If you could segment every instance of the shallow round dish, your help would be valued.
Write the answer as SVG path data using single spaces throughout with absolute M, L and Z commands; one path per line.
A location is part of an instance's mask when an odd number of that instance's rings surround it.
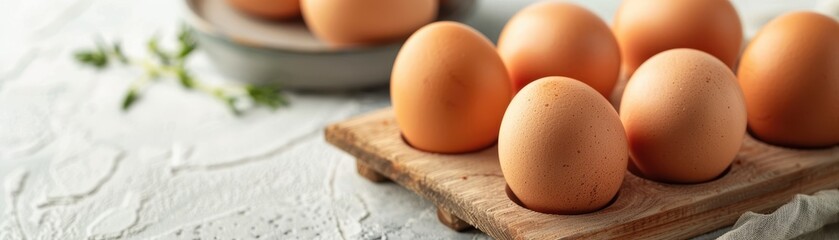
M 262 85 L 279 85 L 287 89 L 310 90 L 346 90 L 359 89 L 385 85 L 389 80 L 393 62 L 403 41 L 383 45 L 336 49 L 328 46 L 316 38 L 306 27 L 301 18 L 287 21 L 267 21 L 247 16 L 230 7 L 224 0 L 185 0 L 188 10 L 186 21 L 195 31 L 200 46 L 209 56 L 222 73 L 235 80 Z M 438 20 L 462 20 L 473 11 L 476 5 L 475 0 L 441 0 Z

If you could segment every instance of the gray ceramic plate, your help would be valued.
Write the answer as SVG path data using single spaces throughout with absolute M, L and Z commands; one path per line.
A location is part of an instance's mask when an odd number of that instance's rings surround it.
M 222 0 L 185 0 L 189 11 L 186 17 L 187 23 L 194 28 L 201 47 L 223 73 L 236 80 L 257 84 L 270 85 L 280 85 L 288 89 L 317 90 L 350 90 L 384 85 L 388 82 L 393 62 L 402 43 L 398 42 L 386 45 L 341 49 L 330 48 L 312 35 L 301 20 L 271 22 L 248 17 L 231 8 Z M 462 20 L 474 10 L 476 4 L 474 0 L 442 0 L 439 20 Z

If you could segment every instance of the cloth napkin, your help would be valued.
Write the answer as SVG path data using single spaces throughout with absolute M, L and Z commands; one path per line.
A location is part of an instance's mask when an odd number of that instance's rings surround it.
M 741 216 L 730 231 L 719 237 L 720 240 L 734 240 L 757 239 L 765 240 L 784 239 L 839 239 L 839 189 L 819 191 L 813 195 L 796 195 L 792 201 L 782 206 L 771 214 L 763 214 L 748 212 Z

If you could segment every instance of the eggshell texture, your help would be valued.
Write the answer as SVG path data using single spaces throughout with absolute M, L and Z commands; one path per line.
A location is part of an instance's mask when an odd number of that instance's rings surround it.
M 300 0 L 227 0 L 228 4 L 249 15 L 256 17 L 268 19 L 284 19 L 296 17 L 300 15 Z
M 546 77 L 528 84 L 514 97 L 505 114 L 500 131 L 498 150 L 501 168 L 507 183 L 514 194 L 526 208 L 543 213 L 577 214 L 595 211 L 607 205 L 617 193 L 625 175 L 628 155 L 626 136 L 617 113 L 608 101 L 594 89 L 579 81 L 564 77 Z
M 761 30 L 744 52 L 738 71 L 738 77 L 744 93 L 749 113 L 748 121 L 752 134 L 763 141 L 779 145 L 799 147 L 821 147 L 839 144 L 839 23 L 835 20 L 820 14 L 808 12 L 798 12 L 784 15 L 772 21 Z
M 723 63 L 709 54 L 694 49 L 676 49 L 663 52 L 651 58 L 641 66 L 629 81 L 623 96 L 620 109 L 621 119 L 626 130 L 632 161 L 644 177 L 660 181 L 682 183 L 695 183 L 711 180 L 720 175 L 732 162 L 741 146 L 746 130 L 746 110 L 742 92 L 732 71 Z
M 732 4 L 727 0 L 625 0 L 621 5 L 615 18 L 614 31 L 621 49 L 625 68 L 630 75 L 647 59 L 663 51 L 676 48 L 691 48 L 707 52 L 721 60 L 731 68 L 736 64 L 742 41 L 742 29 L 740 20 L 736 11 Z
M 307 25 L 318 38 L 332 45 L 339 47 L 378 44 L 403 39 L 421 27 L 433 21 L 437 15 L 439 0 L 410 0 L 406 1 L 382 0 L 301 0 L 303 15 Z
M 451 22 L 437 22 L 422 28 L 410 37 L 400 50 L 394 64 L 391 80 L 391 98 L 397 121 L 405 139 L 414 147 L 421 150 L 442 153 L 459 153 L 473 151 L 489 146 L 496 141 L 502 117 L 512 95 L 512 90 L 506 70 L 492 43 L 477 31 L 463 24 Z
M 547 1 L 534 4 L 518 12 L 505 26 L 499 38 L 498 50 L 507 67 L 516 90 L 537 79 L 549 76 L 563 76 L 577 79 L 596 89 L 601 95 L 609 96 L 614 88 L 620 69 L 620 51 L 616 40 L 608 26 L 593 13 L 577 5 L 561 2 Z

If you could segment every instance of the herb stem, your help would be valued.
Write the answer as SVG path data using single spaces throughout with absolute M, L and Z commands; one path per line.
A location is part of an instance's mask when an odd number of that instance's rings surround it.
M 120 43 L 116 42 L 110 45 L 98 40 L 95 49 L 80 51 L 75 54 L 75 59 L 81 63 L 100 69 L 107 68 L 111 62 L 118 62 L 128 66 L 133 66 L 142 70 L 144 74 L 133 82 L 127 91 L 123 100 L 122 109 L 127 110 L 133 105 L 140 96 L 140 92 L 152 81 L 157 81 L 165 78 L 177 80 L 184 89 L 197 91 L 214 97 L 220 100 L 235 114 L 241 114 L 236 103 L 241 99 L 248 98 L 255 104 L 252 106 L 265 106 L 275 109 L 288 103 L 279 88 L 249 85 L 240 86 L 222 85 L 210 85 L 195 79 L 192 73 L 186 68 L 186 60 L 197 47 L 197 43 L 192 36 L 192 32 L 185 27 L 178 33 L 178 50 L 169 51 L 162 49 L 156 36 L 148 40 L 146 46 L 150 56 L 139 60 L 128 57 L 122 50 Z

